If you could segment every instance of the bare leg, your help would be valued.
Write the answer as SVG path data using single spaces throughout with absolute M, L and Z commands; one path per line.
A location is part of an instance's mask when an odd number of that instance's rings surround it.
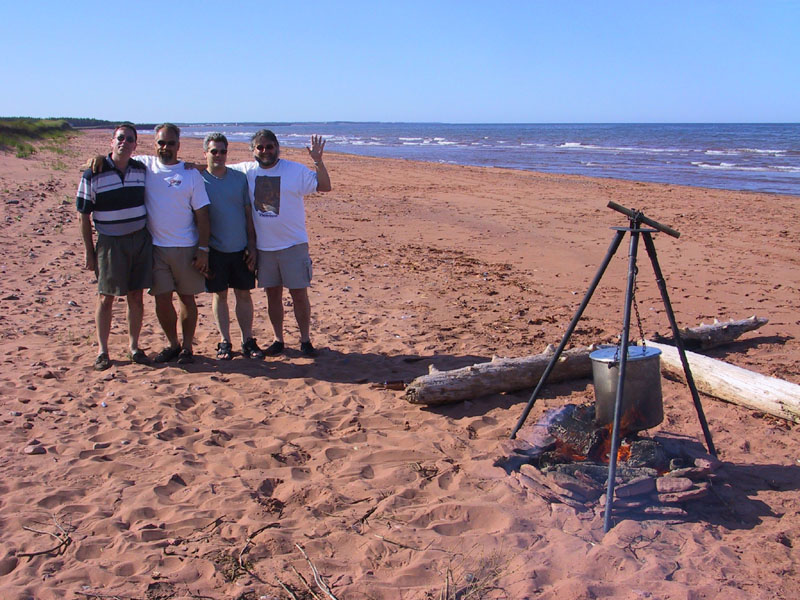
M 171 348 L 175 348 L 179 347 L 179 343 L 177 333 L 177 315 L 172 302 L 173 293 L 171 291 L 163 294 L 159 294 L 155 296 L 155 309 L 158 320 L 167 338 Z
M 268 313 L 276 341 L 283 342 L 283 328 L 284 310 L 282 302 L 282 293 L 283 289 L 280 285 L 276 287 L 270 287 L 266 288 L 266 293 L 268 301 Z
M 249 290 L 244 290 L 234 289 L 235 299 L 235 308 L 237 319 L 241 333 L 243 343 L 253 337 L 252 332 L 253 315 L 254 311 L 252 298 Z
M 198 317 L 195 296 L 191 294 L 188 295 L 178 294 L 180 307 L 180 315 L 183 343 L 182 345 L 184 349 L 191 351 L 193 346 L 193 340 Z
M 128 320 L 130 347 L 131 355 L 139 348 L 139 338 L 141 330 L 143 318 L 143 290 L 137 290 L 127 293 Z
M 113 304 L 115 300 L 114 296 L 99 294 L 97 303 L 95 316 L 97 337 L 99 348 L 98 354 L 108 354 L 108 342 L 112 320 Z
M 294 313 L 300 332 L 300 339 L 301 343 L 310 341 L 310 322 L 311 308 L 307 288 L 289 289 L 293 302 Z
M 228 298 L 227 289 L 213 294 L 212 305 L 212 311 L 216 320 L 221 337 L 221 341 L 230 343 L 230 319 L 227 298 Z
M 243 344 L 253 336 L 253 298 L 250 294 L 250 290 L 240 290 L 234 289 L 233 292 L 236 297 L 236 320 L 239 324 L 239 330 L 242 334 L 242 342 Z

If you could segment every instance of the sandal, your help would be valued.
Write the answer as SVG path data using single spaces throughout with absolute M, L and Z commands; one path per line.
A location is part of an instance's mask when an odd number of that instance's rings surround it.
M 232 344 L 228 341 L 217 343 L 217 359 L 224 360 L 232 360 Z
M 111 363 L 108 354 L 104 353 L 100 353 L 97 357 L 94 363 L 94 369 L 98 371 L 102 371 L 108 369 L 111 365 Z
M 190 364 L 194 362 L 193 353 L 191 350 L 184 348 L 179 353 L 177 359 L 177 364 Z
M 158 353 L 154 358 L 154 362 L 159 363 L 163 363 L 170 362 L 176 359 L 179 355 L 181 351 L 180 345 L 176 347 L 169 347 L 165 348 Z
M 265 354 L 263 350 L 259 348 L 256 342 L 256 338 L 250 338 L 242 344 L 242 351 L 243 355 L 249 358 L 254 359 L 259 359 L 264 358 Z
M 137 348 L 136 350 L 128 354 L 129 359 L 133 362 L 137 364 L 141 364 L 146 365 L 150 363 L 150 360 L 145 353 L 145 352 Z

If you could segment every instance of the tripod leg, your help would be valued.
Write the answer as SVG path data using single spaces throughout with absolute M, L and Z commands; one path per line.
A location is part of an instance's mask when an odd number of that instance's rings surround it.
M 639 233 L 634 229 L 631 233 L 627 287 L 624 310 L 622 335 L 620 342 L 620 352 L 619 375 L 616 393 L 612 434 L 612 440 L 609 458 L 609 467 L 607 485 L 606 502 L 604 518 L 604 532 L 608 532 L 611 527 L 611 514 L 614 496 L 618 449 L 620 444 L 620 427 L 622 408 L 622 403 L 627 363 L 629 332 L 631 316 L 631 311 L 636 273 L 636 265 Z
M 538 396 L 558 360 L 599 283 L 607 267 L 618 248 L 624 236 L 624 231 L 617 231 L 609 247 L 606 255 L 588 289 L 581 304 L 577 310 L 564 335 L 557 349 L 551 358 L 530 398 L 526 407 L 511 434 L 509 439 L 515 439 L 517 433 L 529 415 Z
M 656 281 L 659 288 L 676 345 L 683 367 L 687 383 L 690 390 L 695 407 L 705 439 L 708 451 L 713 456 L 717 456 L 708 425 L 685 352 L 684 346 L 671 304 L 663 275 L 659 265 L 653 240 L 651 234 L 646 232 L 643 239 L 656 277 Z

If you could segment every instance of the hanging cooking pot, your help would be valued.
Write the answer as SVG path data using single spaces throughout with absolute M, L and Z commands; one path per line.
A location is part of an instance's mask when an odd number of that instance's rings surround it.
M 627 353 L 626 369 L 621 411 L 620 427 L 625 432 L 644 430 L 660 424 L 663 420 L 663 410 L 660 367 L 660 349 L 640 346 L 629 346 Z M 614 411 L 619 379 L 619 366 L 620 352 L 617 346 L 599 348 L 590 354 L 595 392 L 595 420 L 600 426 L 613 423 Z

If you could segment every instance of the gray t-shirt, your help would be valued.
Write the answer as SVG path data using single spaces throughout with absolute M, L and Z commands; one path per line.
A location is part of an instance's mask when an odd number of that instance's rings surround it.
M 216 177 L 208 171 L 203 171 L 202 175 L 210 202 L 209 214 L 211 227 L 210 246 L 221 252 L 239 252 L 247 247 L 247 238 L 245 208 L 250 204 L 247 178 L 243 173 L 228 169 L 222 177 Z

